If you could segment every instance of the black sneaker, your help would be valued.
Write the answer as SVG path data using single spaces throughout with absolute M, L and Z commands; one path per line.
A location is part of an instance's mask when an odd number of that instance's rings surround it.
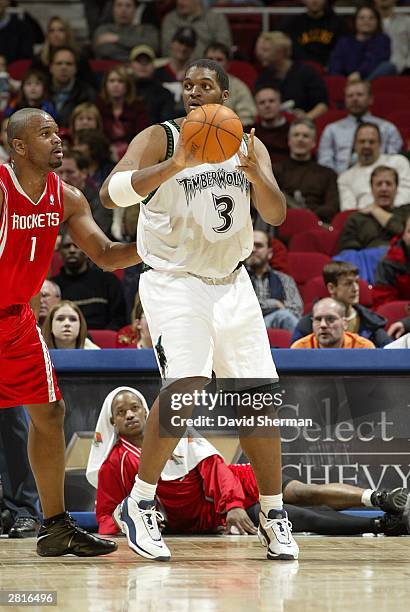
M 8 538 L 29 538 L 36 537 L 38 533 L 39 529 L 39 524 L 37 520 L 31 517 L 18 517 L 10 529 L 8 533 Z
M 409 531 L 406 519 L 401 515 L 393 514 L 389 514 L 387 513 L 379 519 L 380 523 L 380 532 L 387 536 L 394 536 L 409 535 Z
M 41 556 L 48 556 L 52 557 L 70 554 L 82 557 L 91 557 L 108 554 L 114 552 L 117 548 L 117 544 L 113 541 L 100 538 L 88 533 L 77 525 L 70 515 L 66 512 L 64 517 L 53 522 L 47 526 L 42 525 L 38 533 L 37 546 L 37 554 Z
M 397 488 L 392 490 L 383 490 L 374 492 L 371 500 L 374 506 L 378 507 L 387 513 L 396 514 L 402 514 L 404 510 L 409 494 L 408 488 Z

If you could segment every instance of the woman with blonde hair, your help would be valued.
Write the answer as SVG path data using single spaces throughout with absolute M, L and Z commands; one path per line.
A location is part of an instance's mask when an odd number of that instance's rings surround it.
M 150 125 L 149 113 L 142 99 L 136 96 L 134 80 L 124 66 L 116 66 L 105 74 L 100 94 L 96 102 L 98 108 L 102 116 L 104 133 L 113 145 L 118 159 L 124 155 L 131 140 L 141 131 Z
M 68 300 L 63 300 L 51 308 L 44 322 L 42 332 L 45 341 L 49 349 L 98 349 L 100 348 L 87 338 L 87 325 L 83 314 L 78 306 L 74 303 Z

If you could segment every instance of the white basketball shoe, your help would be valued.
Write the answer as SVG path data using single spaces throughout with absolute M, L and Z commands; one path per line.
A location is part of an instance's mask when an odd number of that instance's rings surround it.
M 129 496 L 119 505 L 118 505 L 113 514 L 113 519 L 121 531 L 126 534 L 129 547 L 135 552 L 141 556 L 148 559 L 160 561 L 167 561 L 171 559 L 171 554 L 163 539 L 157 523 L 165 519 L 160 512 L 155 509 L 155 504 L 154 500 L 146 501 L 145 500 L 138 502 Z
M 275 510 L 273 509 L 269 511 L 267 518 L 263 512 L 260 512 L 259 517 L 258 537 L 261 543 L 268 548 L 267 558 L 273 560 L 294 560 L 298 559 L 299 550 L 298 546 L 293 537 L 291 530 L 292 526 L 288 519 L 286 510 Z

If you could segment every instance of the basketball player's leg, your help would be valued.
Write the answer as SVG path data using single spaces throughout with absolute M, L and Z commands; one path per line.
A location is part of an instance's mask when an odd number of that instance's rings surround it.
M 191 417 L 193 406 L 183 402 L 177 412 L 172 409 L 173 398 L 186 394 L 190 396 L 196 390 L 201 390 L 212 375 L 213 346 L 208 318 L 211 310 L 202 281 L 194 277 L 185 275 L 174 275 L 151 270 L 143 273 L 140 282 L 140 296 L 154 346 L 159 367 L 165 385 L 150 411 L 145 430 L 139 471 L 131 493 L 114 512 L 114 518 L 119 527 L 126 533 L 130 549 L 146 558 L 158 560 L 169 560 L 170 552 L 163 541 L 157 525 L 158 515 L 155 510 L 156 485 L 165 464 L 186 429 L 186 425 L 177 426 L 172 423 L 171 417 L 177 415 L 182 419 Z

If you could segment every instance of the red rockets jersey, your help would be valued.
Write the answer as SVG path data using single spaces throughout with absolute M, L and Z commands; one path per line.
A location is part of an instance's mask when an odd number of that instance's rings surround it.
M 63 187 L 61 179 L 53 172 L 49 173 L 44 191 L 37 202 L 33 202 L 23 190 L 10 164 L 5 164 L 0 167 L 0 188 L 3 193 L 3 206 L 0 215 L 0 308 L 26 303 L 39 292 L 47 274 L 54 250 L 56 240 L 64 212 L 63 199 Z

